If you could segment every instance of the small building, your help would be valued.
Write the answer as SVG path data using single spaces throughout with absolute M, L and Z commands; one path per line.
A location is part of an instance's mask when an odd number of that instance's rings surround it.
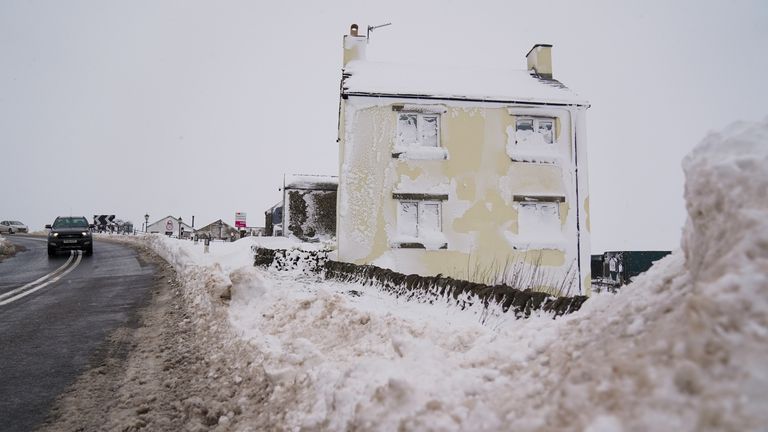
M 265 212 L 265 221 L 264 236 L 282 236 L 283 234 L 282 226 L 283 214 L 283 201 L 281 200 L 266 211 Z
M 265 236 L 265 227 L 246 227 L 246 231 L 248 234 L 246 235 L 255 236 Z
M 238 238 L 240 237 L 240 233 L 238 229 L 226 223 L 219 219 L 195 231 L 195 235 L 199 238 L 203 238 L 225 240 L 229 240 L 233 235 Z
M 651 268 L 653 264 L 671 253 L 671 251 L 608 251 L 600 255 L 593 256 L 593 279 L 601 279 L 610 283 L 621 285 L 628 283 L 635 277 Z M 596 267 L 599 267 L 599 271 L 595 272 Z M 600 258 L 596 264 L 596 257 Z
M 284 177 L 282 226 L 284 236 L 297 238 L 303 241 L 318 241 L 334 238 L 336 234 L 336 204 L 338 184 L 338 177 L 326 175 L 294 175 Z
M 335 237 L 337 220 L 336 215 L 338 180 L 338 176 L 293 174 L 284 176 L 283 199 L 265 212 L 265 231 L 267 235 L 293 237 L 308 242 L 328 240 Z
M 183 238 L 190 238 L 192 234 L 192 227 L 182 221 L 179 225 L 179 217 L 174 217 L 169 215 L 149 225 L 146 230 L 149 233 L 156 233 Z
M 398 64 L 369 61 L 366 57 L 368 39 L 355 24 L 344 38 L 339 117 L 338 260 L 358 264 L 373 264 L 402 272 L 429 276 L 438 274 L 479 281 L 491 274 L 505 277 L 523 273 L 518 266 L 527 266 L 532 286 L 553 287 L 566 282 L 572 293 L 590 293 L 590 229 L 587 166 L 586 112 L 590 103 L 552 76 L 552 45 L 536 44 L 524 58 L 527 68 L 452 67 Z

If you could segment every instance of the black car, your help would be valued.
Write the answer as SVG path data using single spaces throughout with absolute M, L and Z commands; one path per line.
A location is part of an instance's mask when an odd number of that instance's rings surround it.
M 93 251 L 93 241 L 91 231 L 92 226 L 85 217 L 57 217 L 52 225 L 46 225 L 46 229 L 50 229 L 48 236 L 48 256 L 54 256 L 58 250 L 83 250 L 85 255 L 92 255 Z

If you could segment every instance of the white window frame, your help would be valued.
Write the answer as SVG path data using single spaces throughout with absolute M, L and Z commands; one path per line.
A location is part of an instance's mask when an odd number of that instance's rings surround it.
M 442 233 L 442 201 L 432 200 L 398 200 L 398 217 L 397 221 L 398 225 L 397 230 L 398 235 L 403 235 L 401 230 L 404 223 L 403 218 L 403 204 L 416 204 L 416 234 L 415 238 L 421 238 L 419 226 L 420 226 L 421 208 L 422 205 L 433 204 L 437 206 L 438 214 L 437 213 L 438 227 L 438 231 Z
M 540 121 L 551 121 L 552 125 L 552 142 L 546 142 L 545 140 L 545 145 L 553 145 L 557 143 L 557 138 L 556 134 L 557 130 L 557 123 L 555 117 L 539 116 L 535 116 L 517 115 L 515 121 L 515 131 L 519 132 L 518 126 L 518 122 L 522 120 L 531 120 L 533 123 L 533 133 L 538 133 Z
M 439 113 L 431 112 L 426 113 L 414 111 L 404 111 L 397 111 L 396 146 L 405 147 L 414 147 L 437 148 L 441 148 L 441 116 Z M 401 123 L 400 116 L 403 115 L 412 115 L 416 116 L 417 135 L 420 139 L 423 135 L 423 117 L 434 117 L 436 120 L 436 146 L 428 146 L 421 142 L 418 146 L 413 143 L 404 143 L 400 142 L 401 130 Z

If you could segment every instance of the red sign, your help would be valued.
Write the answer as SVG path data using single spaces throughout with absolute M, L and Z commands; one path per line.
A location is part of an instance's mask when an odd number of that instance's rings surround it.
M 246 213 L 244 212 L 236 212 L 235 217 L 235 227 L 238 228 L 245 228 L 246 226 Z

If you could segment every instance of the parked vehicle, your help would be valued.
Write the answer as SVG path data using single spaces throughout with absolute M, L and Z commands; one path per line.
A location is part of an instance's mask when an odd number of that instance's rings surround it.
M 19 233 L 26 233 L 29 231 L 27 226 L 21 222 L 17 221 L 2 221 L 0 224 L 0 233 L 6 233 L 10 234 Z
M 94 225 L 90 225 L 85 217 L 60 217 L 55 219 L 52 225 L 46 225 L 45 228 L 50 230 L 48 237 L 48 256 L 52 257 L 60 250 L 83 250 L 85 255 L 92 255 L 93 251 L 93 241 L 91 231 Z

